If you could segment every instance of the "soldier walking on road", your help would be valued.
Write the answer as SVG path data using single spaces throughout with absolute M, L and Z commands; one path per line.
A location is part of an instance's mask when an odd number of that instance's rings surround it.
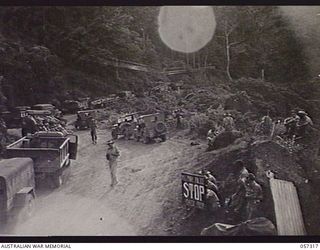
M 112 140 L 111 140 L 107 142 L 108 148 L 106 153 L 106 157 L 109 163 L 111 178 L 111 187 L 112 187 L 118 183 L 116 175 L 117 167 L 117 159 L 120 155 L 119 151 Z
M 92 142 L 93 144 L 97 144 L 97 125 L 96 120 L 92 118 L 90 122 L 90 127 Z

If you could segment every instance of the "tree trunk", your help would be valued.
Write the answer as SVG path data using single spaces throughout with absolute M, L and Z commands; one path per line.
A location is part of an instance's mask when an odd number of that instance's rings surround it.
M 116 79 L 120 80 L 119 71 L 119 59 L 116 59 L 116 68 L 115 66 L 116 70 Z
M 229 34 L 225 34 L 226 42 L 226 56 L 227 62 L 226 69 L 226 73 L 230 81 L 234 81 L 233 80 L 230 73 L 230 51 L 229 38 Z
M 261 71 L 261 78 L 264 82 L 265 78 L 265 72 L 263 68 Z
M 204 66 L 206 69 L 207 65 L 207 61 L 208 55 L 206 54 L 204 58 Z
M 46 28 L 46 9 L 47 8 L 43 7 L 42 14 L 42 32 L 39 37 L 40 42 L 42 45 L 45 44 Z
M 186 53 L 186 65 L 188 69 L 189 63 L 189 53 Z
M 193 68 L 196 68 L 196 62 L 195 51 L 193 54 Z

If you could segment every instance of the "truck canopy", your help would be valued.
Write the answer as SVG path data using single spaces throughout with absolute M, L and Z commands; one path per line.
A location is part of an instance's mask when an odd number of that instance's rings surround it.
M 45 116 L 50 116 L 51 114 L 52 113 L 48 110 L 27 110 L 26 112 L 30 115 Z

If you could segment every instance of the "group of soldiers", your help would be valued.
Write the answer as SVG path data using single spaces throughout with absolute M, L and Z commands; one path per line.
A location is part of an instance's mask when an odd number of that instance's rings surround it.
M 292 109 L 291 115 L 283 120 L 284 121 L 278 120 L 274 123 L 269 115 L 262 117 L 261 122 L 258 123 L 255 128 L 254 133 L 256 135 L 272 137 L 278 135 L 284 138 L 292 140 L 298 140 L 303 138 L 309 134 L 309 129 L 313 126 L 313 122 L 306 112 L 302 110 L 297 111 Z M 281 131 L 281 127 L 284 127 L 284 131 Z
M 245 163 L 241 160 L 236 160 L 232 165 L 232 170 L 224 181 L 219 181 L 212 175 L 210 171 L 200 171 L 200 174 L 204 176 L 206 180 L 206 197 L 209 210 L 214 210 L 219 208 L 223 208 L 226 214 L 231 218 L 235 218 L 244 221 L 252 219 L 258 216 L 260 205 L 263 199 L 263 194 L 261 186 L 257 181 L 255 175 L 248 170 L 245 166 Z
M 294 140 L 298 140 L 304 138 L 309 133 L 309 128 L 313 126 L 313 122 L 306 112 L 302 110 L 292 110 L 290 116 L 286 118 L 282 121 L 281 120 L 273 121 L 269 114 L 262 117 L 260 122 L 256 124 L 253 134 L 256 136 L 263 136 L 272 138 L 277 135 L 282 137 L 286 139 Z M 208 144 L 209 148 L 214 142 L 218 135 L 224 132 L 231 132 L 236 130 L 234 119 L 230 113 L 225 113 L 221 126 L 217 123 L 213 128 L 209 130 L 207 136 Z M 282 127 L 284 131 L 281 130 Z
M 259 214 L 259 207 L 263 199 L 263 194 L 261 186 L 258 182 L 254 174 L 249 171 L 242 160 L 238 160 L 233 163 L 233 167 L 226 180 L 221 182 L 217 181 L 211 173 L 207 171 L 202 171 L 201 174 L 206 178 L 207 198 L 209 207 L 214 209 L 218 206 L 224 208 L 227 214 L 232 214 L 237 216 L 242 221 L 253 219 Z M 274 122 L 268 114 L 262 117 L 260 122 L 256 126 L 254 130 L 254 136 L 265 137 L 271 138 L 276 135 L 292 140 L 295 140 L 307 138 L 309 128 L 313 127 L 313 121 L 304 110 L 293 110 L 290 116 L 282 120 L 278 120 Z M 221 125 L 209 130 L 208 135 L 209 146 L 214 141 L 217 135 L 225 131 L 232 131 L 236 130 L 234 120 L 230 113 L 225 113 Z M 283 127 L 282 131 L 279 127 Z

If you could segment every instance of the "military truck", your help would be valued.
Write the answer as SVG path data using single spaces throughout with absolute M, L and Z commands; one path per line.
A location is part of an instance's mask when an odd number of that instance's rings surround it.
M 75 135 L 66 135 L 60 132 L 40 131 L 32 135 L 28 135 L 7 146 L 5 156 L 7 158 L 22 158 L 29 157 L 33 159 L 34 163 L 34 169 L 36 181 L 43 179 L 50 179 L 54 187 L 60 187 L 63 182 L 63 173 L 66 168 L 70 166 L 71 162 L 71 159 L 76 160 L 77 151 L 78 137 Z
M 137 124 L 137 119 L 139 115 L 138 113 L 132 113 L 124 116 L 119 117 L 116 124 L 114 124 L 111 133 L 112 137 L 114 140 L 118 139 L 119 136 L 123 136 L 127 139 L 130 139 L 133 134 L 134 134 L 134 130 Z
M 96 118 L 96 111 L 94 110 L 88 110 L 84 111 L 78 111 L 77 114 L 77 119 L 74 125 L 75 125 L 75 128 L 79 130 L 83 129 L 87 129 L 90 128 L 90 123 L 92 118 Z
M 64 114 L 68 114 L 69 113 L 71 114 L 76 113 L 76 112 L 81 110 L 81 106 L 79 101 L 73 100 L 65 100 L 62 104 L 62 105 L 61 109 Z
M 57 117 L 57 118 L 61 118 L 62 116 L 62 112 L 53 105 L 51 104 L 37 104 L 32 106 L 32 110 L 46 110 L 50 111 L 51 115 Z
M 5 159 L 0 161 L 0 219 L 2 226 L 8 222 L 8 219 L 12 219 L 16 216 L 19 216 L 20 219 L 24 219 L 31 216 L 34 207 L 35 195 L 35 191 L 34 164 L 31 158 L 14 158 L 10 159 Z
M 167 128 L 165 122 L 165 118 L 164 114 L 160 113 L 155 113 L 153 114 L 144 115 L 139 117 L 138 116 L 138 120 L 137 125 L 134 131 L 134 138 L 138 141 L 142 140 L 145 144 L 149 143 L 150 142 L 154 139 L 159 137 L 162 141 L 166 141 L 167 137 Z
M 82 98 L 78 98 L 78 100 L 80 107 L 81 110 L 88 110 L 89 108 L 90 102 L 90 98 L 88 97 L 84 97 Z
M 2 111 L 0 114 L 0 115 L 3 119 L 5 122 L 8 129 L 19 128 L 23 127 L 22 126 L 22 121 L 23 117 L 25 117 L 27 113 L 27 110 L 31 108 L 28 106 L 18 106 L 11 109 L 9 110 L 11 111 Z
M 101 99 L 92 100 L 90 103 L 90 107 L 94 109 L 97 109 L 106 107 L 106 100 L 103 98 L 99 98 Z

